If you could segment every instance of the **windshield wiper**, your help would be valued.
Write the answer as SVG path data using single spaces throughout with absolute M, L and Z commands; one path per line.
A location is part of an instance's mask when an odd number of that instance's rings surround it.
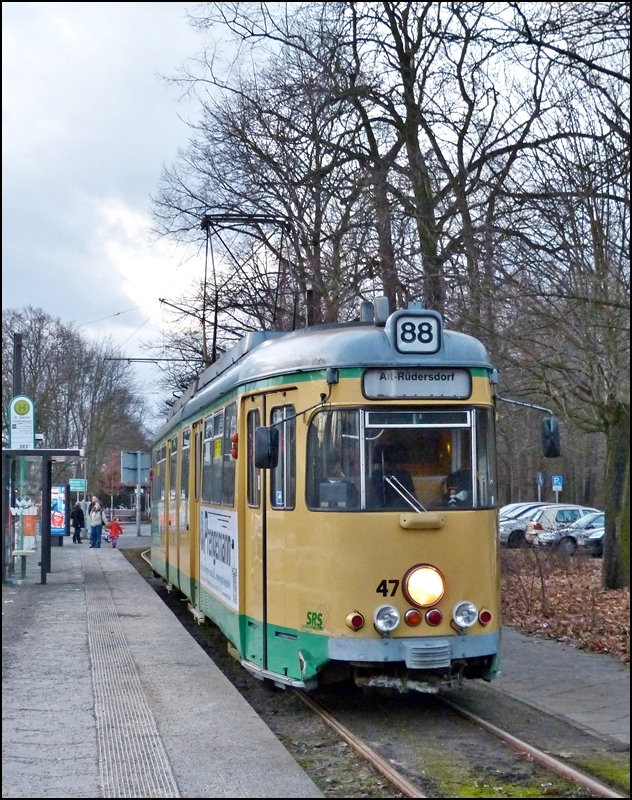
M 393 475 L 384 475 L 384 479 L 413 509 L 417 513 L 427 512 L 427 510 L 407 488 Z

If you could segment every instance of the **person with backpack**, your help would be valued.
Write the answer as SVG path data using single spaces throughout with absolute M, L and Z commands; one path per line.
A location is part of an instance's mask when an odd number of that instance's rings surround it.
M 103 527 L 108 525 L 107 519 L 99 501 L 98 500 L 92 505 L 92 510 L 89 515 L 90 527 L 90 548 L 101 548 L 101 543 L 102 531 Z

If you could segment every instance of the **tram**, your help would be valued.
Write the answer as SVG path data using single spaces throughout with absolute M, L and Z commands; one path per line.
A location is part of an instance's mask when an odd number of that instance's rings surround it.
M 358 686 L 433 693 L 464 678 L 491 679 L 498 669 L 500 617 L 495 436 L 496 372 L 482 343 L 468 335 L 444 329 L 441 315 L 412 302 L 409 307 L 365 322 L 313 326 L 291 332 L 251 332 L 207 369 L 175 404 L 152 449 L 152 568 L 170 587 L 184 593 L 197 620 L 211 619 L 225 634 L 231 652 L 252 674 L 280 685 L 310 690 L 324 682 L 352 678 Z

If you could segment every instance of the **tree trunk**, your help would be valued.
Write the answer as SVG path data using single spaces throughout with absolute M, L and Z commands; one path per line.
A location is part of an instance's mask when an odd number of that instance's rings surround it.
M 617 589 L 630 586 L 630 541 L 630 411 L 629 405 L 618 402 L 606 431 L 606 450 L 605 525 L 603 571 L 603 586 L 607 589 Z

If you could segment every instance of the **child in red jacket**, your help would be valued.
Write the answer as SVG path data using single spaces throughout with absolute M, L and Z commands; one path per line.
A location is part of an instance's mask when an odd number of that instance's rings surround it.
M 117 547 L 117 541 L 122 532 L 122 528 L 118 519 L 119 518 L 115 518 L 109 523 L 108 530 L 112 545 L 113 549 Z

